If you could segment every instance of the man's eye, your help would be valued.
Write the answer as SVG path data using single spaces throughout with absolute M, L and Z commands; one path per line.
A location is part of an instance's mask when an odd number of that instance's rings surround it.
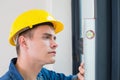
M 54 40 L 56 40 L 56 37 L 54 37 Z
M 49 39 L 51 37 L 47 36 L 42 37 L 45 39 Z

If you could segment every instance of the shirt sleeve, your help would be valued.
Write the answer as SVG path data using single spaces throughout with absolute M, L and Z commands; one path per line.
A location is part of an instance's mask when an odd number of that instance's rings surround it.
M 43 68 L 40 73 L 44 80 L 77 80 L 77 78 L 78 80 L 77 75 L 72 75 L 66 76 L 65 74 L 61 73 L 57 73 L 54 71 L 48 70 L 44 68 Z
M 75 74 L 72 78 L 72 80 L 78 80 L 78 76 L 76 75 Z

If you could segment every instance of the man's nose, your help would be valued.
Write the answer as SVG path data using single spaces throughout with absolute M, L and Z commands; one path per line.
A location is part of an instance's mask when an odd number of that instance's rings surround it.
M 52 42 L 51 40 L 51 48 L 57 48 L 58 46 L 58 45 L 54 39 Z

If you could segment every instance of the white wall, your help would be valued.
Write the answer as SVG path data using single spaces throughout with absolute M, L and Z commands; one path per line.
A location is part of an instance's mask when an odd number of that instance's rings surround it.
M 9 65 L 10 59 L 16 56 L 15 47 L 11 46 L 8 42 L 8 37 L 10 28 L 13 21 L 17 15 L 29 9 L 37 8 L 44 9 L 48 11 L 54 15 L 55 17 L 63 22 L 65 26 L 65 28 L 63 32 L 57 35 L 57 39 L 59 46 L 57 50 L 56 62 L 53 66 L 52 64 L 51 66 L 54 70 L 58 72 L 62 72 L 66 74 L 67 75 L 72 73 L 72 51 L 71 44 L 72 46 L 71 35 L 71 0 L 18 0 L 0 0 L 0 33 L 0 76 L 4 74 L 8 69 Z
M 63 22 L 65 27 L 63 33 L 62 31 L 59 35 L 58 33 L 58 38 L 59 46 L 58 51 L 57 58 L 60 58 L 55 61 L 57 61 L 54 66 L 54 69 L 59 72 L 65 72 L 67 74 L 72 73 L 72 40 L 71 36 L 72 38 L 71 27 L 71 0 L 53 0 L 53 13 L 55 16 L 56 17 Z M 60 68 L 61 66 L 61 70 Z

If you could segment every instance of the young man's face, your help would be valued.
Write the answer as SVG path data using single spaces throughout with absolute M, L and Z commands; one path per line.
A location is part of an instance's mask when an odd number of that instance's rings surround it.
M 55 41 L 56 37 L 54 31 L 54 29 L 48 25 L 43 25 L 35 29 L 35 30 L 33 34 L 33 38 L 31 39 L 28 38 L 27 43 L 27 48 L 28 46 L 27 52 L 28 50 L 28 55 L 34 62 L 39 63 L 42 65 L 54 63 L 55 61 L 56 49 L 58 45 L 57 45 Z

